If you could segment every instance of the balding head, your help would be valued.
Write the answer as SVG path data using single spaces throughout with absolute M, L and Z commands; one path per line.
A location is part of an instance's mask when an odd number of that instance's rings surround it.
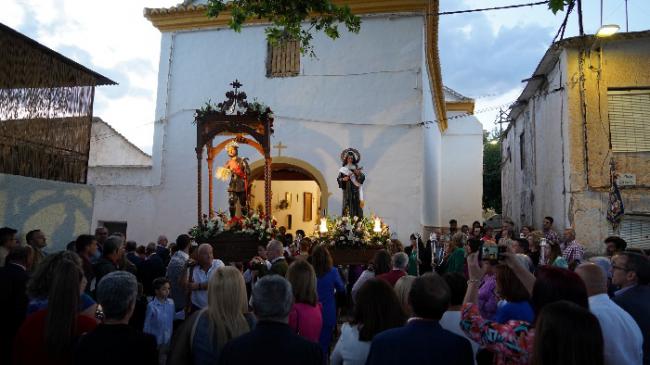
M 578 274 L 585 284 L 587 291 L 588 296 L 592 296 L 600 294 L 607 293 L 607 274 L 600 266 L 593 263 L 586 263 L 579 266 L 578 267 L 575 272 Z

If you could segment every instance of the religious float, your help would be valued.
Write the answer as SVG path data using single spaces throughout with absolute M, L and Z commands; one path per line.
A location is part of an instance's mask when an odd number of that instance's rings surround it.
M 266 244 L 278 234 L 277 223 L 271 216 L 271 136 L 273 132 L 273 114 L 270 108 L 256 101 L 248 103 L 246 93 L 240 90 L 242 84 L 237 79 L 231 85 L 233 90 L 226 92 L 226 101 L 216 104 L 208 103 L 202 108 L 196 111 L 194 120 L 197 130 L 196 154 L 197 158 L 197 224 L 189 232 L 197 243 L 211 243 L 217 256 L 225 262 L 240 262 L 247 261 L 257 255 L 257 246 Z M 360 159 L 359 151 L 349 148 L 340 155 L 344 165 L 339 172 L 338 184 L 343 190 L 345 202 L 342 217 L 323 217 L 312 238 L 315 243 L 328 245 L 336 264 L 364 264 L 370 261 L 377 250 L 383 248 L 390 239 L 388 227 L 375 217 L 371 218 L 363 217 L 363 192 L 361 184 L 365 178 L 357 164 Z M 250 170 L 247 159 L 239 156 L 239 146 L 244 144 L 253 147 L 264 157 L 264 211 L 254 211 L 250 207 Z M 228 183 L 228 214 L 214 211 L 214 191 L 213 176 Z M 204 158 L 207 163 L 208 175 L 208 214 L 203 213 L 202 200 L 202 168 Z M 215 157 L 223 150 L 227 151 L 228 159 L 223 166 L 214 169 Z M 229 137 L 214 146 L 214 139 L 218 136 Z
M 385 248 L 390 240 L 390 234 L 389 227 L 383 223 L 378 217 L 356 217 L 343 216 L 341 217 L 322 217 L 317 230 L 317 235 L 312 237 L 312 241 L 317 243 L 326 245 L 330 251 L 337 265 L 356 264 L 365 264 L 371 261 L 378 250 Z

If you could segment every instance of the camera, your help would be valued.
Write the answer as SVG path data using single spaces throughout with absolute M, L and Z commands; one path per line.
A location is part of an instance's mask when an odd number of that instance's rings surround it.
M 507 248 L 508 247 L 504 246 L 484 245 L 482 249 L 482 259 L 487 260 L 494 264 L 503 259 L 503 253 L 507 252 Z

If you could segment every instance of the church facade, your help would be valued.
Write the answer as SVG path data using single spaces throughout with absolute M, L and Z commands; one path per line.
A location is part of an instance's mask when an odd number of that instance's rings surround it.
M 341 39 L 333 41 L 318 33 L 313 40 L 317 57 L 302 56 L 289 46 L 273 47 L 267 44 L 263 24 L 248 25 L 239 34 L 229 29 L 223 20 L 206 18 L 203 4 L 186 4 L 168 9 L 145 9 L 145 15 L 162 33 L 154 139 L 151 166 L 98 166 L 90 169 L 89 182 L 96 186 L 93 227 L 104 222 L 126 222 L 128 238 L 144 244 L 162 233 L 174 238 L 196 224 L 197 165 L 195 149 L 196 129 L 192 123 L 194 112 L 208 101 L 220 102 L 236 78 L 250 99 L 267 104 L 274 111 L 273 160 L 273 194 L 274 214 L 281 225 L 292 226 L 289 232 L 313 226 L 322 213 L 341 215 L 342 195 L 337 182 L 341 151 L 350 147 L 359 150 L 366 180 L 364 184 L 364 214 L 380 216 L 404 242 L 410 233 L 446 226 L 452 217 L 463 223 L 481 220 L 482 172 L 482 127 L 473 115 L 474 101 L 441 86 L 442 94 L 432 91 L 441 80 L 437 57 L 433 57 L 426 0 L 375 1 L 376 7 L 359 7 L 370 2 L 352 0 L 347 2 L 363 18 L 360 34 L 341 33 Z M 204 164 L 202 180 L 204 207 L 208 207 L 207 180 L 214 179 L 215 208 L 227 211 L 227 184 L 209 176 Z M 253 179 L 260 176 L 264 160 L 255 149 L 243 145 L 238 152 L 249 159 Z M 215 166 L 221 166 L 228 157 L 223 151 L 216 158 Z M 254 190 L 263 182 L 254 179 Z M 439 117 L 440 110 L 446 110 L 444 117 Z

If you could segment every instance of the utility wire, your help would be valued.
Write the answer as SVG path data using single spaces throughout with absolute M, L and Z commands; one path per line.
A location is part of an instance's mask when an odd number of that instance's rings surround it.
M 468 13 L 488 11 L 497 10 L 511 9 L 525 7 L 529 7 L 546 4 L 550 2 L 548 1 L 540 1 L 531 3 L 519 4 L 486 8 L 473 9 L 454 11 L 443 12 L 439 12 L 438 15 L 448 15 Z

